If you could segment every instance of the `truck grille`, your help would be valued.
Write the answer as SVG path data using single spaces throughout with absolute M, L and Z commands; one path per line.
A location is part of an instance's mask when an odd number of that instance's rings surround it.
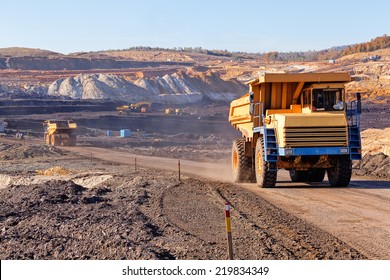
M 347 127 L 285 127 L 284 130 L 284 141 L 285 147 L 312 147 L 335 146 L 347 146 L 348 133 Z

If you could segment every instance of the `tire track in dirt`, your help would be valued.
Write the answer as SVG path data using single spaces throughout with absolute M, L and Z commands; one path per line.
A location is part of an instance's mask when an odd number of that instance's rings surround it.
M 353 211 L 349 211 L 347 205 L 354 204 L 355 208 L 363 205 L 358 203 L 353 202 L 356 197 L 355 192 L 361 193 L 367 182 L 363 181 L 358 188 L 353 188 L 350 193 L 344 196 L 340 190 L 344 191 L 347 189 L 334 189 L 324 188 L 324 184 L 320 184 L 310 187 L 283 182 L 278 184 L 279 188 L 273 189 L 259 189 L 253 183 L 249 186 L 241 184 L 239 188 L 248 188 L 257 195 L 266 199 L 276 206 L 325 230 L 356 248 L 371 258 L 388 258 L 388 249 L 386 245 L 380 246 L 374 244 L 389 244 L 387 236 L 388 227 L 381 225 L 379 221 L 374 221 L 376 231 L 373 232 L 370 228 L 371 224 L 361 227 L 357 230 L 356 226 L 363 222 Z M 172 159 L 134 155 L 123 152 L 119 152 L 100 148 L 76 146 L 64 149 L 89 157 L 91 156 L 104 160 L 123 163 L 131 165 L 136 156 L 138 160 L 138 164 L 154 168 L 171 170 L 173 171 L 177 169 L 177 159 Z M 230 170 L 229 165 L 223 166 L 217 164 L 188 161 L 182 161 L 182 173 L 193 174 L 204 178 L 209 176 L 214 179 L 224 179 L 229 178 Z M 364 204 L 363 208 L 372 213 L 372 206 L 377 204 L 375 197 L 379 198 L 383 200 L 383 195 L 377 191 L 380 190 L 389 193 L 386 187 L 370 190 L 368 195 L 374 199 L 371 204 Z M 285 179 L 286 175 L 281 172 L 278 176 L 280 181 Z M 279 227 L 279 231 L 286 230 Z M 365 197 L 363 193 L 362 200 Z
M 330 234 L 270 204 L 256 195 L 245 190 L 240 186 L 208 179 L 199 179 L 183 176 L 181 182 L 178 181 L 177 173 L 160 169 L 140 168 L 136 170 L 128 166 L 86 157 L 81 161 L 69 161 L 75 154 L 58 155 L 48 158 L 40 154 L 26 161 L 30 164 L 42 159 L 50 164 L 54 159 L 59 166 L 66 164 L 70 170 L 78 170 L 83 173 L 72 178 L 84 186 L 77 185 L 68 178 L 56 179 L 42 183 L 12 185 L 0 191 L 0 223 L 1 253 L 4 258 L 33 259 L 226 259 L 226 234 L 224 220 L 224 201 L 229 200 L 232 205 L 233 240 L 236 259 L 364 259 L 365 257 Z M 102 157 L 113 157 L 118 160 L 128 160 L 128 153 L 121 156 L 108 150 L 100 150 Z M 14 163 L 11 159 L 10 164 L 16 164 L 12 175 L 24 170 L 25 162 Z M 18 147 L 14 147 L 8 152 L 19 151 Z M 155 165 L 162 163 L 153 158 Z M 22 173 L 33 178 L 34 174 Z M 23 150 L 32 148 L 26 145 Z M 36 165 L 32 165 L 33 171 Z
M 326 182 L 310 186 L 306 184 L 289 182 L 288 173 L 283 171 L 278 173 L 278 180 L 277 187 L 273 189 L 260 189 L 254 184 L 241 184 L 239 188 L 245 188 L 280 208 L 321 228 L 361 251 L 370 258 L 377 259 L 390 259 L 390 246 L 387 238 L 390 233 L 390 204 L 386 203 L 390 194 L 390 182 L 363 179 L 353 180 L 349 188 L 329 188 Z M 187 161 L 181 161 L 182 171 L 181 172 L 215 180 L 230 181 L 230 167 L 217 164 Z M 177 167 L 177 159 L 140 156 L 136 155 L 145 166 L 175 171 Z M 94 148 L 82 151 L 82 147 L 78 147 L 86 156 L 90 150 L 96 156 L 102 159 L 129 163 L 134 155 L 110 151 L 110 157 L 104 156 L 107 150 Z M 370 200 L 370 203 L 365 203 L 365 200 Z M 373 216 L 367 218 L 367 213 Z M 119 155 L 114 157 L 115 152 Z M 377 205 L 382 205 L 378 209 Z
M 161 199 L 161 211 L 168 221 L 190 236 L 203 242 L 207 241 L 211 248 L 215 245 L 223 246 L 226 241 L 224 219 L 224 201 L 229 200 L 232 206 L 232 219 L 234 252 L 236 259 L 365 259 L 365 257 L 357 251 L 328 233 L 273 206 L 259 197 L 236 186 L 230 184 L 204 181 L 192 178 L 188 178 L 181 184 L 165 190 Z
M 365 182 L 354 181 L 348 188 L 328 188 L 325 183 L 312 187 L 304 185 L 287 188 L 264 189 L 260 189 L 252 184 L 244 184 L 242 187 L 264 198 L 273 204 L 300 218 L 316 225 L 342 240 L 368 257 L 372 259 L 390 259 L 390 245 L 388 241 L 390 234 L 390 224 L 389 189 L 382 187 L 389 186 L 389 182 L 385 181 L 381 182 L 382 189 L 366 187 L 361 187 Z

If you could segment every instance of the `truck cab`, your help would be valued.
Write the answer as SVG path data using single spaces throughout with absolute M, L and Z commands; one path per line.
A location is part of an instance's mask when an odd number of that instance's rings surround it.
M 345 109 L 344 102 L 345 104 L 345 93 L 343 84 L 323 84 L 319 85 L 315 84 L 303 89 L 300 100 L 300 104 L 302 104 L 302 113 L 322 112 L 327 111 L 327 112 L 334 111 L 344 111 Z

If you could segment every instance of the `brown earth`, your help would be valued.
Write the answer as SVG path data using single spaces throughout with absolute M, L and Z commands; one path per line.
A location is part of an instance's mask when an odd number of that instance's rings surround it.
M 227 123 L 228 106 L 208 106 L 201 104 L 191 109 L 191 115 L 185 117 L 156 114 L 120 117 L 114 114 L 115 104 L 106 105 L 106 112 L 92 104 L 86 106 L 42 103 L 10 104 L 2 108 L 12 136 L 19 129 L 25 133 L 27 141 L 17 142 L 0 138 L 0 259 L 226 259 L 226 245 L 223 210 L 225 200 L 231 201 L 235 258 L 242 259 L 389 259 L 390 251 L 387 240 L 389 232 L 389 185 L 390 171 L 388 130 L 390 126 L 388 104 L 387 68 L 380 65 L 388 62 L 388 53 L 382 53 L 382 61 L 365 63 L 357 56 L 334 64 L 322 63 L 262 63 L 261 67 L 256 61 L 235 62 L 224 60 L 210 60 L 204 57 L 181 57 L 185 63 L 197 61 L 196 71 L 212 71 L 226 78 L 237 77 L 244 81 L 263 71 L 278 71 L 288 69 L 292 72 L 319 71 L 355 71 L 359 79 L 350 90 L 358 90 L 365 85 L 376 87 L 381 91 L 363 93 L 362 125 L 363 161 L 354 163 L 355 173 L 362 176 L 353 178 L 350 188 L 328 189 L 326 182 L 317 186 L 292 185 L 283 173 L 278 188 L 271 190 L 260 190 L 254 186 L 233 185 L 226 180 L 229 169 L 231 140 L 239 136 Z M 72 152 L 42 146 L 42 121 L 51 118 L 73 118 L 79 123 L 79 145 Z M 34 70 L 2 70 L 0 74 L 0 81 L 18 89 L 26 84 L 47 84 L 58 78 L 79 75 L 81 70 L 38 71 Z M 117 73 L 129 80 L 175 72 L 181 67 L 168 65 L 163 69 L 150 68 L 87 70 L 81 72 Z M 138 155 L 142 165 L 141 155 L 167 157 L 183 160 L 182 182 L 178 182 L 177 173 L 164 169 L 175 160 L 149 158 L 150 165 L 134 170 L 134 154 Z M 127 139 L 104 136 L 107 129 L 117 130 L 130 127 L 134 135 Z M 156 55 L 156 60 L 167 58 L 165 53 Z M 212 169 L 215 165 L 224 167 L 223 171 Z M 197 160 L 188 167 L 186 160 Z M 9 86 L 0 89 L 7 91 Z M 191 173 L 196 168 L 197 174 Z
M 181 183 L 174 172 L 142 168 L 137 170 L 130 166 L 114 164 L 94 159 L 84 158 L 71 153 L 54 155 L 42 145 L 41 150 L 47 152 L 32 155 L 30 145 L 8 147 L 6 152 L 19 154 L 23 150 L 29 154 L 24 160 L 2 160 L 3 171 L 9 178 L 7 186 L 0 190 L 0 259 L 226 259 L 224 217 L 224 201 L 229 200 L 232 206 L 233 242 L 236 259 L 366 259 L 364 255 L 325 231 L 274 206 L 257 195 L 231 184 L 182 176 Z M 72 174 L 53 176 L 35 175 L 34 170 L 48 168 L 54 164 L 72 170 Z M 19 177 L 40 177 L 41 182 L 31 180 L 32 183 L 17 184 Z
M 0 160 L 2 168 L 0 176 L 0 227 L 1 231 L 0 254 L 1 259 L 226 259 L 226 243 L 223 215 L 224 201 L 229 200 L 233 206 L 232 215 L 235 259 L 387 259 L 390 252 L 381 240 L 386 236 L 388 222 L 383 218 L 381 225 L 365 221 L 376 221 L 377 217 L 367 216 L 363 213 L 386 215 L 386 206 L 381 207 L 383 213 L 370 208 L 387 201 L 386 192 L 388 184 L 367 179 L 354 184 L 351 189 L 342 189 L 336 192 L 326 188 L 326 184 L 306 190 L 307 186 L 296 186 L 289 190 L 286 177 L 280 177 L 281 183 L 275 191 L 259 192 L 252 187 L 239 186 L 228 183 L 231 141 L 238 133 L 224 121 L 213 118 L 207 119 L 207 115 L 215 112 L 216 108 L 203 108 L 202 118 L 159 115 L 135 115 L 115 118 L 112 113 L 96 113 L 86 112 L 43 115 L 12 116 L 21 131 L 25 132 L 27 140 L 17 142 L 8 138 L 0 139 Z M 79 146 L 67 150 L 42 146 L 41 120 L 48 118 L 63 118 L 72 115 L 80 125 Z M 363 131 L 364 156 L 375 156 L 387 146 L 387 129 Z M 136 122 L 140 131 L 125 139 L 104 136 L 106 127 L 122 127 Z M 367 122 L 385 126 L 388 112 L 375 107 L 362 114 L 362 124 L 368 126 Z M 373 201 L 365 204 L 361 216 L 349 213 L 342 205 L 362 205 L 356 198 Z M 181 159 L 183 173 L 181 184 L 175 172 L 160 170 L 176 164 L 176 159 Z M 367 163 L 363 160 L 365 168 L 387 169 L 375 158 Z M 163 160 L 142 158 L 141 154 L 175 158 Z M 138 166 L 148 166 L 134 171 L 134 154 L 138 154 Z M 361 226 L 359 237 L 354 236 L 354 224 Z M 191 175 L 195 169 L 201 178 Z M 313 209 L 313 198 L 319 205 Z M 362 168 L 360 172 L 375 174 Z M 187 159 L 199 161 L 195 165 Z M 368 185 L 375 188 L 365 191 Z M 215 181 L 216 174 L 221 181 Z M 374 245 L 371 240 L 379 240 Z
M 359 53 L 343 57 L 331 64 L 325 61 L 307 62 L 266 62 L 258 57 L 251 56 L 238 60 L 234 60 L 230 57 L 205 54 L 168 51 L 137 51 L 133 50 L 78 53 L 67 55 L 58 54 L 48 51 L 36 49 L 14 48 L 0 49 L 0 67 L 0 91 L 25 91 L 29 93 L 43 92 L 55 80 L 75 77 L 81 74 L 106 74 L 115 75 L 128 81 L 133 82 L 140 78 L 151 79 L 184 71 L 198 76 L 207 73 L 212 73 L 224 80 L 237 79 L 242 82 L 258 77 L 263 72 L 289 72 L 293 73 L 314 72 L 331 72 L 348 71 L 355 80 L 347 85 L 348 92 L 352 93 L 358 91 L 362 92 L 363 100 L 381 104 L 387 104 L 386 100 L 389 95 L 390 78 L 390 70 L 388 62 L 390 58 L 390 49 L 383 49 L 367 53 Z M 374 61 L 367 58 L 376 56 L 380 57 Z M 202 78 L 198 77 L 199 82 L 202 82 Z

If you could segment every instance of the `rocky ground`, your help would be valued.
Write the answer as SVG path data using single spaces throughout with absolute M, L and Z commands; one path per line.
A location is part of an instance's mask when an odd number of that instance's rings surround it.
M 224 218 L 224 204 L 227 199 L 232 205 L 233 240 L 235 259 L 365 259 L 366 257 L 328 233 L 272 205 L 254 194 L 230 184 L 187 177 L 178 182 L 177 175 L 167 171 L 144 169 L 133 170 L 133 167 L 84 158 L 70 153 L 40 145 L 2 143 L 0 153 L 2 172 L 0 179 L 0 259 L 226 259 L 226 245 Z

